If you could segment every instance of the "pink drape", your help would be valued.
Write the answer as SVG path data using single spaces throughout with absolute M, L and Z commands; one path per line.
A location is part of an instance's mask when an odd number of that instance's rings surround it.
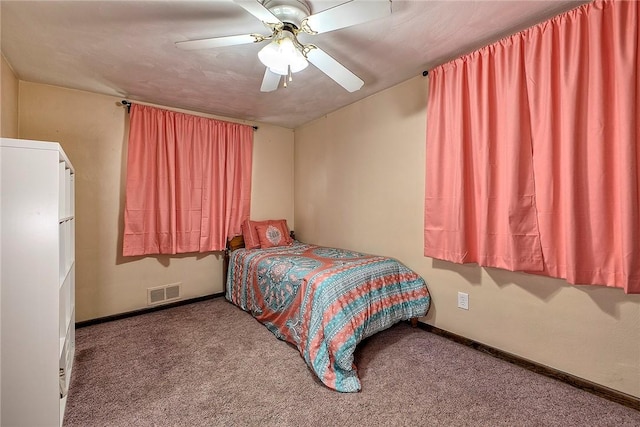
M 216 251 L 225 249 L 228 237 L 241 234 L 240 223 L 249 216 L 250 204 L 253 134 L 251 126 L 220 121 L 136 104 L 131 104 L 128 149 L 124 237 L 123 252 L 124 256 Z
M 529 117 L 523 107 L 527 103 L 526 76 L 520 70 L 524 59 L 519 40 L 504 42 L 510 50 L 500 44 L 430 71 L 431 80 L 428 107 L 428 135 L 425 216 L 425 255 L 461 263 L 471 262 L 514 270 L 543 270 L 542 255 L 534 206 L 534 186 Z
M 425 255 L 456 262 L 476 262 L 481 265 L 533 272 L 566 279 L 569 283 L 603 285 L 625 288 L 626 293 L 640 293 L 640 164 L 638 104 L 640 98 L 638 49 L 640 45 L 638 27 L 639 9 L 636 2 L 597 0 L 431 71 L 428 105 L 425 217 Z

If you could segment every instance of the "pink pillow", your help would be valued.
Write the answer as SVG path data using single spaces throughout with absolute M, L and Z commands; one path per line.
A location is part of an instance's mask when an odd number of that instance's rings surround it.
M 257 229 L 258 226 L 264 226 L 273 225 L 277 227 L 284 237 L 284 245 L 292 244 L 293 240 L 290 236 L 290 233 L 285 219 L 275 220 L 253 221 L 246 219 L 241 225 L 241 227 L 245 244 L 245 248 L 252 249 L 262 247 L 270 247 L 275 245 L 266 246 L 262 246 Z
M 242 232 L 245 246 L 245 248 L 250 249 L 259 248 L 260 244 L 256 230 L 254 225 L 255 221 L 251 221 L 247 219 L 242 222 L 241 227 Z
M 284 224 L 280 221 L 269 221 L 269 224 L 258 224 L 255 228 L 257 232 L 261 249 L 279 246 L 288 246 L 291 242 L 285 222 Z

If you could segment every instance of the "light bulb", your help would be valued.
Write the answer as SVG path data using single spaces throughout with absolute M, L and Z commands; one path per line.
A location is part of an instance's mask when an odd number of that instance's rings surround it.
M 278 50 L 278 46 L 276 42 L 272 41 L 261 49 L 258 54 L 259 59 L 264 65 L 270 68 L 280 66 L 280 58 Z
M 306 68 L 309 65 L 306 59 L 296 47 L 293 41 L 293 34 L 287 31 L 283 31 L 271 42 L 262 48 L 258 54 L 259 60 L 273 72 L 282 75 L 288 75 L 289 69 L 293 73 L 298 72 Z

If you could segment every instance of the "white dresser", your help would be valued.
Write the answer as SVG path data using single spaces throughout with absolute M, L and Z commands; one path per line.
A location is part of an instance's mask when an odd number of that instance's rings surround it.
M 75 347 L 75 261 L 74 168 L 58 143 L 1 138 L 0 143 L 0 286 L 0 383 L 0 426 L 58 426 L 62 424 Z

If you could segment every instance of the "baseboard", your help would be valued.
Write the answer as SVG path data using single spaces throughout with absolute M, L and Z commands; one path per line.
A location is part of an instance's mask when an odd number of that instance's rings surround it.
M 522 367 L 542 375 L 556 379 L 575 387 L 636 410 L 640 410 L 640 399 L 581 378 L 546 366 L 523 358 L 475 341 L 422 322 L 418 322 L 418 327 L 424 330 L 446 338 L 477 350 Z
M 217 293 L 208 295 L 187 299 L 165 304 L 155 306 L 118 314 L 82 321 L 75 323 L 76 329 L 84 327 L 98 324 L 126 318 L 162 310 L 175 307 L 202 301 L 225 296 L 224 293 Z

